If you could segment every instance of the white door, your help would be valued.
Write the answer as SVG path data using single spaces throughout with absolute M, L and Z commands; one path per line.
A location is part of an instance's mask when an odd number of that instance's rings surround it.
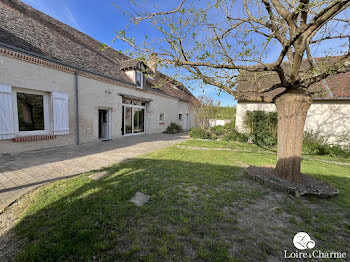
M 183 117 L 183 130 L 188 130 L 188 114 L 184 114 Z

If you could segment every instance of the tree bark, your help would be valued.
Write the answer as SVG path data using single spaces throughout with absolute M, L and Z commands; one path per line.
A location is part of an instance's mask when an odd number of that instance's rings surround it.
M 301 157 L 304 128 L 306 117 L 311 104 L 311 96 L 301 89 L 296 90 L 292 90 L 282 95 L 276 99 L 275 104 L 277 109 L 278 119 L 278 143 L 276 172 L 279 177 L 298 182 L 300 179 Z

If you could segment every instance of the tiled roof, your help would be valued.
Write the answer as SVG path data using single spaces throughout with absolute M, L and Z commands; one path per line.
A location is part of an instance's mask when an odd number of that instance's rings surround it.
M 157 72 L 157 73 L 152 75 L 152 78 L 148 77 L 146 77 L 146 87 L 151 90 L 157 92 L 170 95 L 171 96 L 176 97 L 183 101 L 190 102 L 194 102 L 196 99 L 186 87 L 180 82 L 179 82 L 172 78 L 161 73 Z
M 135 60 L 111 48 L 101 49 L 103 44 L 89 36 L 17 0 L 0 0 L 0 42 L 15 47 L 43 56 L 78 67 L 86 69 L 111 78 L 118 79 L 131 85 L 134 85 L 122 69 L 139 65 L 140 61 Z M 152 91 L 175 97 L 182 99 L 184 95 L 171 93 L 167 86 L 161 87 L 156 91 L 151 88 Z M 192 96 L 192 94 L 184 87 L 187 95 Z
M 140 67 L 140 65 L 142 62 L 138 60 L 134 59 L 128 59 L 130 60 L 121 61 L 120 64 L 120 69 L 122 70 L 132 68 L 134 69 Z
M 238 82 L 236 99 L 250 101 L 262 101 L 271 102 L 274 97 L 285 90 L 284 88 L 279 88 L 266 93 L 260 93 L 265 90 L 266 90 L 276 84 L 280 83 L 277 73 L 273 72 L 265 73 L 248 73 L 242 74 Z M 309 91 L 314 99 L 321 98 L 325 98 L 329 99 L 336 98 L 350 98 L 350 73 L 342 73 L 340 74 L 331 75 L 323 81 L 318 82 L 310 86 Z M 326 63 L 337 59 L 337 57 L 329 57 L 326 62 L 324 58 L 316 58 L 316 63 L 319 67 L 323 67 L 322 63 Z M 309 68 L 308 62 L 304 60 L 301 67 L 301 74 L 305 73 Z M 285 63 L 283 67 L 288 70 Z

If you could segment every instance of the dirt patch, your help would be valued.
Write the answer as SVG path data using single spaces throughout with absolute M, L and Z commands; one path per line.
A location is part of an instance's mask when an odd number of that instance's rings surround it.
M 300 182 L 295 182 L 287 180 L 282 179 L 278 177 L 273 167 L 261 167 L 251 166 L 247 168 L 248 174 L 255 179 L 260 181 L 276 189 L 288 192 L 293 194 L 297 196 L 303 196 L 308 195 L 317 197 L 322 198 L 329 198 L 337 196 L 339 192 L 336 188 L 323 181 L 314 178 L 308 175 L 301 174 Z
M 18 221 L 23 210 L 27 207 L 30 196 L 27 194 L 5 209 L 3 213 L 0 214 L 0 261 L 15 261 L 16 255 L 22 250 L 25 240 L 17 236 L 14 231 L 14 228 Z

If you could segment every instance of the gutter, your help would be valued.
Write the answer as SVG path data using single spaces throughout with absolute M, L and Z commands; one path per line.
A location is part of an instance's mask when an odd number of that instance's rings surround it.
M 78 146 L 80 143 L 80 133 L 79 116 L 79 85 L 78 80 L 79 76 L 79 72 L 77 69 L 75 72 L 75 90 L 76 108 L 76 142 Z
M 350 101 L 350 97 L 336 97 L 332 96 L 334 97 L 318 97 L 312 98 L 312 101 Z M 259 101 L 241 100 L 237 100 L 238 103 L 257 103 L 262 104 L 260 103 L 267 104 L 273 104 L 273 102 L 263 101 Z
M 325 97 L 326 98 L 320 97 L 318 98 L 314 98 L 311 100 L 316 101 L 349 101 L 350 99 L 350 97 L 333 97 L 329 98 Z

